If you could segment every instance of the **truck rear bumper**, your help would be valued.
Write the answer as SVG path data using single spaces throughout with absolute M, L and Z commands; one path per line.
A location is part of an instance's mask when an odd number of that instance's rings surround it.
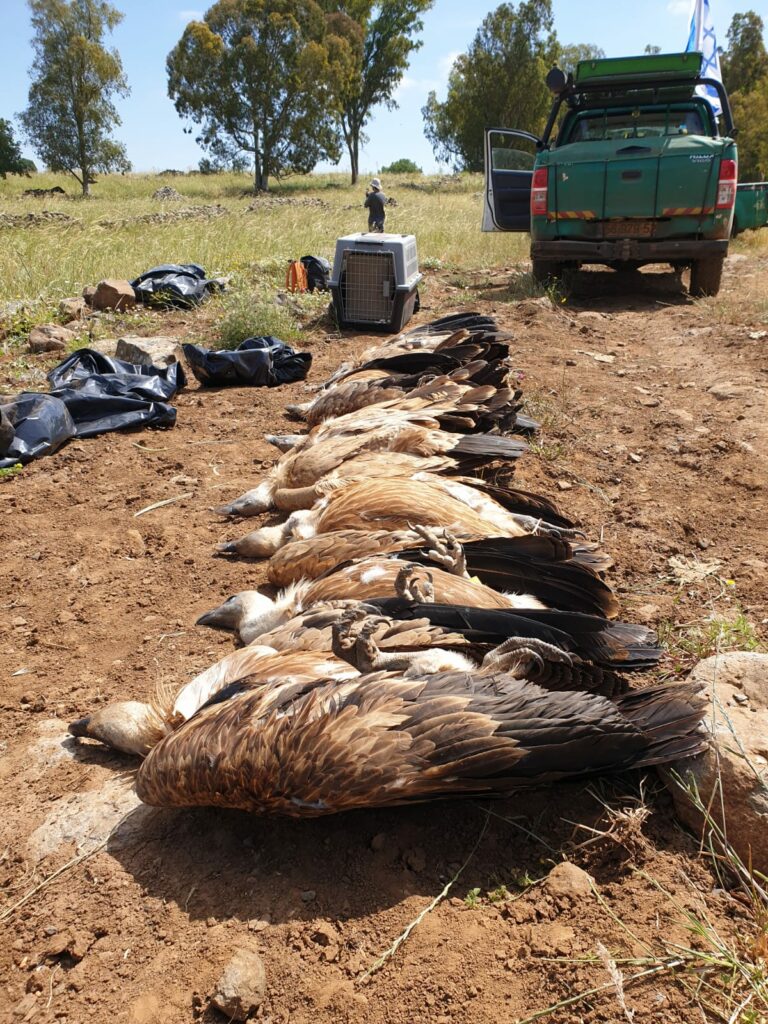
M 531 257 L 540 260 L 592 262 L 596 263 L 633 262 L 676 262 L 727 255 L 729 239 L 703 240 L 690 239 L 682 240 L 656 240 L 621 239 L 607 241 L 565 240 L 531 241 Z

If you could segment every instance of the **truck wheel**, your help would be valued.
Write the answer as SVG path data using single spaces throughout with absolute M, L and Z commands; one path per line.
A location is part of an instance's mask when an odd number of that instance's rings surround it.
M 719 293 L 724 262 L 724 257 L 718 256 L 697 260 L 692 263 L 690 280 L 689 293 L 694 297 L 715 296 Z

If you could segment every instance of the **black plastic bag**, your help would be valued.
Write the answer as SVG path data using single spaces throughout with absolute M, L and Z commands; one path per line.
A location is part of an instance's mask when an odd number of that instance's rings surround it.
M 76 428 L 66 404 L 59 398 L 46 394 L 22 393 L 3 407 L 3 436 L 9 443 L 0 443 L 0 468 L 7 468 L 18 463 L 26 463 L 40 456 L 53 453 L 64 443 L 76 435 Z M 7 424 L 12 427 L 11 439 L 7 438 Z
M 169 306 L 190 307 L 198 304 L 206 298 L 209 292 L 219 286 L 214 282 L 207 279 L 203 268 L 195 264 L 179 265 L 168 264 L 156 266 L 145 272 L 131 282 L 138 302 L 155 306 Z
M 301 262 L 305 267 L 307 274 L 307 283 L 309 292 L 329 290 L 329 284 L 331 268 L 329 261 L 322 257 L 318 257 L 308 255 L 301 257 Z
M 235 351 L 220 350 L 212 351 L 188 343 L 182 346 L 188 363 L 198 381 L 205 386 L 243 385 L 272 387 L 305 379 L 312 362 L 312 353 L 296 351 L 273 335 L 247 338 Z
M 186 377 L 181 363 L 175 362 L 166 367 L 130 363 L 107 356 L 95 350 L 84 348 L 78 350 L 48 373 L 47 377 L 54 395 L 61 389 L 77 390 L 91 380 L 98 383 L 88 384 L 88 393 L 95 398 L 101 393 L 110 396 L 128 395 L 148 401 L 166 401 L 186 384 Z

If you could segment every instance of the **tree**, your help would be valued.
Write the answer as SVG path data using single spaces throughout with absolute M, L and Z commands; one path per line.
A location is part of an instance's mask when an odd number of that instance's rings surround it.
M 751 10 L 741 14 L 737 13 L 733 18 L 727 34 L 727 47 L 722 56 L 721 63 L 724 83 L 729 93 L 742 92 L 750 92 L 768 73 L 768 53 L 763 39 L 764 25 L 762 18 Z
M 123 146 L 109 136 L 113 127 L 121 123 L 110 97 L 127 95 L 129 91 L 118 52 L 104 48 L 104 39 L 122 20 L 122 14 L 104 0 L 28 0 L 32 15 L 34 60 L 31 70 L 33 81 L 29 91 L 28 106 L 21 116 L 24 131 L 50 170 L 71 173 L 80 184 L 84 196 L 88 195 L 96 173 L 131 169 Z
M 419 174 L 423 173 L 421 168 L 412 160 L 407 158 L 400 158 L 389 165 L 381 168 L 381 173 L 396 174 Z
M 330 80 L 335 71 L 334 48 L 329 44 L 325 13 L 314 0 L 219 0 L 206 12 L 204 20 L 190 22 L 167 61 L 169 94 L 178 112 L 200 126 L 198 141 L 219 161 L 230 162 L 237 154 L 248 153 L 254 164 L 254 189 L 267 190 L 270 177 L 309 172 L 321 158 L 339 159 L 340 142 L 330 106 Z
M 576 68 L 579 62 L 605 58 L 606 54 L 602 49 L 592 44 L 567 44 L 559 46 L 558 66 L 567 73 L 571 72 L 575 74 Z
M 554 32 L 551 0 L 526 0 L 517 5 L 505 2 L 485 17 L 467 53 L 457 57 L 450 74 L 446 101 L 440 103 L 432 91 L 422 112 L 425 120 L 425 133 L 439 159 L 450 163 L 458 169 L 482 170 L 484 128 L 505 125 L 537 133 L 542 129 L 550 104 L 550 96 L 544 81 L 547 72 L 560 53 Z
M 742 181 L 768 181 L 768 134 L 765 127 L 768 123 L 768 74 L 756 84 L 755 88 L 748 92 L 737 92 L 731 96 L 734 120 L 739 129 L 738 141 L 739 175 Z
M 352 184 L 356 183 L 359 173 L 359 149 L 367 140 L 363 131 L 375 107 L 383 103 L 389 110 L 398 107 L 393 95 L 407 68 L 411 53 L 421 47 L 422 43 L 416 36 L 423 28 L 422 14 L 432 7 L 434 0 L 390 0 L 376 4 L 371 0 L 324 0 L 323 6 L 329 13 L 329 26 L 339 46 L 339 61 L 345 72 L 336 77 L 332 94 L 335 109 L 350 159 Z
M 26 161 L 22 156 L 20 148 L 15 139 L 12 127 L 9 121 L 0 118 L 0 178 L 5 179 L 8 174 L 19 175 L 29 175 L 27 165 L 32 161 Z

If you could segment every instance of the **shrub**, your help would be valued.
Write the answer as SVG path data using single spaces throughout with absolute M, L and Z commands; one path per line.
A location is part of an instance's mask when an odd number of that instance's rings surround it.
M 389 165 L 381 168 L 381 173 L 392 174 L 403 174 L 407 173 L 422 174 L 422 169 L 412 160 L 405 158 L 401 158 Z

